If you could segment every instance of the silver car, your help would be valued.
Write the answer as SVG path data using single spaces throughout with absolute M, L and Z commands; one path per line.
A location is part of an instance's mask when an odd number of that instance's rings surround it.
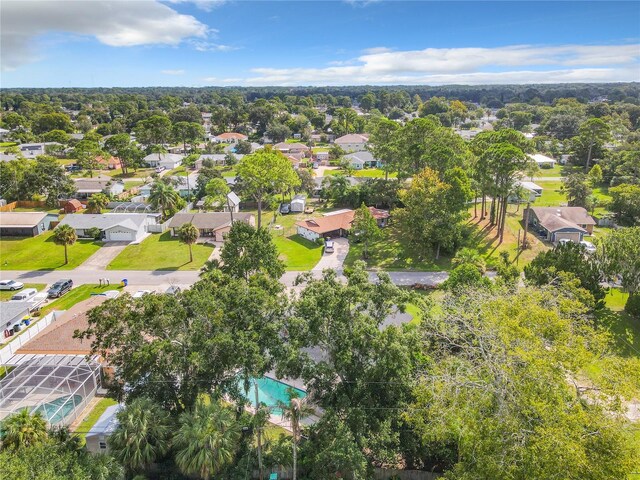
M 14 291 L 22 289 L 24 286 L 23 282 L 19 282 L 12 280 L 0 280 L 0 290 L 5 290 Z

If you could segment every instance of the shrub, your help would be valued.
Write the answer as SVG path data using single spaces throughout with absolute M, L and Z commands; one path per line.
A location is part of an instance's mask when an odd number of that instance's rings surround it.
M 544 169 L 551 169 L 554 167 L 550 164 L 546 163 L 539 166 L 541 167 L 539 168 Z
M 315 242 L 319 245 L 322 246 L 324 245 L 325 241 L 323 237 L 318 237 L 320 238 L 317 238 Z
M 96 240 L 100 240 L 101 238 L 101 231 L 100 229 L 96 227 L 92 227 L 92 228 L 86 230 L 86 232 L 88 235 Z
M 626 303 L 624 308 L 625 312 L 631 316 L 636 318 L 640 318 L 640 294 L 633 294 L 635 295 L 630 295 Z

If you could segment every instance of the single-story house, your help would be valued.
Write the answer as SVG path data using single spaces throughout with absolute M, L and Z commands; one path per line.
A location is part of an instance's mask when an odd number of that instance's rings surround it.
M 121 160 L 117 157 L 112 156 L 107 159 L 101 156 L 97 156 L 96 160 L 100 167 L 104 169 L 114 170 L 122 167 Z
M 187 176 L 171 176 L 172 183 L 175 189 L 179 193 L 181 197 L 186 198 L 191 194 L 193 194 L 194 190 L 196 187 L 196 182 L 199 175 L 198 173 L 192 173 Z M 137 192 L 141 193 L 140 188 Z
M 173 169 L 181 165 L 183 160 L 184 156 L 180 154 L 170 153 L 154 153 L 148 155 L 144 157 L 143 161 L 150 167 L 164 167 L 167 169 Z
M 527 181 L 517 181 L 515 184 L 516 187 L 521 187 L 528 192 L 528 197 L 524 201 L 534 202 L 536 198 L 541 196 L 543 192 L 543 188 L 533 182 Z M 517 198 L 515 194 L 511 194 L 507 199 L 509 203 L 518 203 L 524 200 L 521 198 Z
M 45 155 L 47 147 L 55 145 L 62 145 L 57 142 L 42 142 L 40 143 L 27 143 L 19 145 L 20 151 L 23 157 L 28 158 L 34 158 L 41 155 Z
M 0 212 L 0 236 L 34 237 L 50 229 L 51 223 L 58 220 L 58 215 L 45 212 Z
M 186 224 L 191 223 L 198 229 L 202 238 L 210 237 L 219 242 L 224 241 L 226 235 L 231 227 L 231 214 L 228 212 L 207 212 L 205 213 L 178 213 L 170 220 L 168 226 L 171 230 L 171 236 L 178 236 L 178 232 L 179 228 Z M 253 214 L 249 213 L 233 213 L 233 222 L 239 221 L 247 223 L 253 226 L 255 223 L 255 218 Z
M 366 168 L 374 168 L 380 166 L 380 162 L 374 158 L 371 152 L 365 151 L 360 151 L 343 156 L 348 161 L 352 168 L 359 170 Z
M 160 217 L 159 213 L 105 213 L 103 214 L 74 214 L 66 215 L 60 223 L 60 226 L 64 224 L 69 225 L 75 230 L 78 237 L 90 237 L 88 231 L 93 228 L 98 228 L 101 232 L 102 238 L 106 241 L 122 241 L 135 242 L 140 241 L 146 232 L 148 231 L 147 226 L 157 224 Z
M 288 154 L 292 154 L 303 153 L 309 151 L 309 147 L 301 143 L 291 143 L 281 142 L 274 145 L 272 149 Z
M 297 213 L 304 212 L 306 204 L 306 197 L 303 195 L 295 195 L 292 200 L 291 203 L 290 209 L 292 213 Z
M 552 168 L 556 165 L 556 160 L 541 154 L 527 155 L 532 160 L 541 168 Z
M 369 140 L 368 135 L 360 134 L 348 134 L 335 139 L 334 143 L 340 146 L 344 151 L 349 152 L 366 151 L 366 145 Z
M 325 162 L 329 161 L 330 157 L 330 156 L 328 151 L 319 151 L 315 153 L 315 157 L 318 162 Z
M 287 159 L 291 162 L 292 166 L 296 169 L 299 168 L 303 168 L 307 166 L 308 166 L 308 162 L 306 158 L 303 153 L 293 153 L 291 154 L 286 154 Z
M 93 308 L 105 302 L 109 297 L 101 295 L 94 295 L 87 299 L 77 303 L 57 316 L 55 320 L 34 338 L 20 347 L 15 353 L 20 354 L 51 355 L 89 355 L 91 351 L 91 344 L 94 338 L 82 339 L 74 338 L 74 332 L 78 330 L 82 331 L 88 329 L 88 312 Z
M 347 236 L 352 226 L 355 215 L 355 211 L 350 209 L 345 209 L 324 214 L 323 217 L 308 219 L 296 223 L 298 235 L 312 241 L 322 238 L 331 237 L 342 237 Z M 390 215 L 388 211 L 379 209 L 372 207 L 368 207 L 380 227 L 386 227 Z
M 546 240 L 553 243 L 566 239 L 576 243 L 581 241 L 584 235 L 592 234 L 594 226 L 596 222 L 583 207 L 533 207 L 524 210 L 524 220 L 528 219 L 529 225 L 533 227 Z
M 249 138 L 245 135 L 240 133 L 234 132 L 226 132 L 213 137 L 213 140 L 219 143 L 236 143 L 239 141 L 245 141 Z
M 115 196 L 124 192 L 124 183 L 105 175 L 101 175 L 93 178 L 82 178 L 74 179 L 76 190 L 75 198 L 80 199 L 86 199 L 96 193 L 103 193 L 109 196 Z
M 202 168 L 204 160 L 210 160 L 217 166 L 222 166 L 226 165 L 227 154 L 201 154 L 198 159 L 195 163 L 195 168 L 198 169 Z M 234 154 L 233 155 L 238 162 L 244 157 L 244 154 Z
M 116 414 L 125 406 L 122 404 L 108 406 L 103 413 L 85 436 L 85 445 L 87 450 L 95 454 L 104 453 L 108 453 L 108 444 L 107 439 L 115 430 L 119 424 Z
M 75 199 L 71 199 L 64 202 L 63 209 L 65 213 L 65 214 L 69 214 L 76 213 L 83 209 L 83 205 L 82 204 L 79 200 Z

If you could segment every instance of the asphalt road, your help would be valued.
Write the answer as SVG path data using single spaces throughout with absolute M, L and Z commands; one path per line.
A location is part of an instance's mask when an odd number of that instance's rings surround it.
M 198 271 L 162 271 L 158 270 L 152 271 L 101 271 L 89 270 L 79 267 L 73 270 L 65 271 L 0 271 L 0 279 L 12 279 L 30 283 L 40 283 L 51 284 L 60 279 L 70 278 L 76 285 L 89 284 L 98 284 L 100 278 L 108 278 L 112 284 L 118 284 L 121 280 L 126 278 L 131 286 L 138 286 L 142 287 L 171 285 L 188 286 L 198 281 Z M 397 285 L 406 286 L 418 283 L 429 285 L 437 285 L 448 278 L 447 272 L 419 272 L 399 271 L 397 272 L 387 272 L 393 282 Z M 288 271 L 282 278 L 282 282 L 287 286 L 292 286 L 296 278 L 301 272 Z M 377 277 L 375 272 L 370 272 L 370 276 L 374 281 Z M 317 277 L 322 274 L 318 270 L 312 273 Z

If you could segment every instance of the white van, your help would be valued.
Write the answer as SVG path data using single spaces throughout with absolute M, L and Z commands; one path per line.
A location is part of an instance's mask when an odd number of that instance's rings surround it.
M 20 292 L 15 294 L 11 297 L 11 301 L 27 301 L 31 299 L 37 294 L 37 290 L 34 288 L 27 288 Z

